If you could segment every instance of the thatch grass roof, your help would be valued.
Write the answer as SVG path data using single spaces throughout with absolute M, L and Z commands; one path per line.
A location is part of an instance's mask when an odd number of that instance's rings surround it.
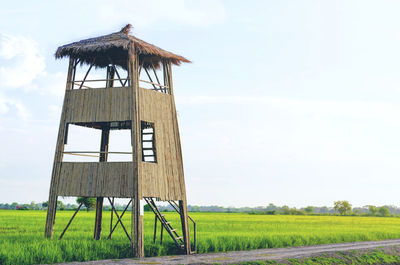
M 81 63 L 93 64 L 97 67 L 105 67 L 110 64 L 110 60 L 115 64 L 120 66 L 126 69 L 130 49 L 139 55 L 139 62 L 143 63 L 144 67 L 148 67 L 153 64 L 155 67 L 159 67 L 162 61 L 169 61 L 175 65 L 179 65 L 183 62 L 189 63 L 189 60 L 181 56 L 165 50 L 144 41 L 129 34 L 132 26 L 128 24 L 118 32 L 98 37 L 87 39 L 61 46 L 57 50 L 55 56 L 57 58 L 70 57 L 80 59 Z

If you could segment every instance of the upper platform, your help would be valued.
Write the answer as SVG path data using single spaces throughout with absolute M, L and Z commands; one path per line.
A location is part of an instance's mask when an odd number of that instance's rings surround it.
M 138 55 L 140 64 L 147 68 L 153 67 L 158 69 L 163 61 L 171 62 L 172 64 L 179 65 L 184 62 L 189 63 L 189 60 L 181 56 L 165 50 L 144 41 L 134 36 L 129 34 L 132 26 L 128 24 L 118 32 L 98 37 L 87 39 L 61 46 L 57 50 L 55 56 L 58 58 L 69 57 L 77 59 L 82 63 L 93 65 L 96 67 L 105 68 L 110 64 L 110 60 L 114 64 L 126 69 L 129 55 L 134 53 Z

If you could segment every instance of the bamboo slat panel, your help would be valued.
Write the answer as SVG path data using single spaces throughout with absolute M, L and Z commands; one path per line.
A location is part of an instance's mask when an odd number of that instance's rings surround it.
M 57 194 L 61 196 L 77 196 L 100 197 L 109 197 L 132 198 L 133 191 L 132 190 L 134 176 L 129 176 L 129 172 L 133 172 L 134 162 L 62 162 L 58 176 L 57 176 L 59 180 L 57 190 Z
M 114 88 L 79 89 L 71 90 L 66 90 L 66 96 L 68 99 L 68 108 L 66 120 L 68 123 L 81 122 L 96 122 L 119 121 L 131 120 L 130 119 L 129 88 L 127 87 L 118 87 Z
M 144 197 L 157 197 L 163 200 L 182 200 L 185 196 L 185 190 L 182 186 L 184 176 L 182 170 L 182 162 L 179 157 L 177 146 L 180 143 L 175 132 L 174 120 L 173 103 L 171 99 L 171 95 L 169 95 L 146 89 L 140 88 L 140 119 L 144 121 L 153 122 L 154 124 L 157 159 L 157 163 L 153 163 L 141 162 L 142 192 Z

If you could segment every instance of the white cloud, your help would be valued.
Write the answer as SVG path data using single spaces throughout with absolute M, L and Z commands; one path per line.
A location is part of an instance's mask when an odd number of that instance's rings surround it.
M 136 25 L 141 26 L 146 26 L 162 20 L 167 20 L 197 26 L 208 26 L 223 21 L 226 17 L 225 8 L 219 0 L 204 0 L 200 1 L 174 0 L 165 1 L 161 0 L 149 1 L 134 1 L 119 0 L 115 1 L 105 1 L 101 4 L 96 3 L 95 5 L 98 9 L 97 14 L 108 21 L 125 21 L 132 22 Z
M 45 58 L 40 54 L 38 45 L 34 40 L 21 36 L 14 36 L 6 34 L 1 34 L 0 45 L 0 62 L 2 65 L 0 68 L 0 84 L 4 87 L 14 88 L 28 86 L 39 75 L 44 72 L 45 66 Z
M 17 112 L 17 116 L 23 120 L 26 120 L 31 116 L 30 113 L 24 105 L 24 104 L 17 100 L 5 97 L 0 94 L 0 115 L 5 115 L 9 113 L 11 109 L 15 109 Z

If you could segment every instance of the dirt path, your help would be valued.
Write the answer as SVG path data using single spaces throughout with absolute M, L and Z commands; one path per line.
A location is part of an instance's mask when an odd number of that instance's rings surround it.
M 246 251 L 236 251 L 220 253 L 202 254 L 187 256 L 174 256 L 152 257 L 141 259 L 102 260 L 101 261 L 81 262 L 68 263 L 66 264 L 87 265 L 103 265 L 107 264 L 118 265 L 149 264 L 213 264 L 217 263 L 222 264 L 236 263 L 248 261 L 265 260 L 277 260 L 289 258 L 297 258 L 308 257 L 324 253 L 329 253 L 342 251 L 359 250 L 371 249 L 381 247 L 400 245 L 400 239 L 393 240 L 373 241 L 347 243 L 333 244 L 299 247 L 254 250 Z

